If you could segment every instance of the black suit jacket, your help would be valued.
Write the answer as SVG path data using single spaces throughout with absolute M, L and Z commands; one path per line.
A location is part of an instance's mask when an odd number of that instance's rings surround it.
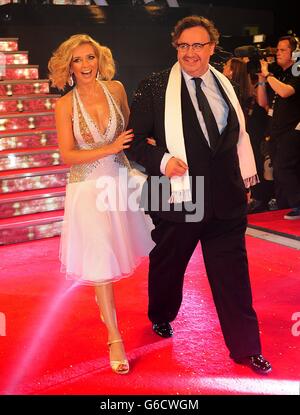
M 184 79 L 182 79 L 182 88 L 181 92 L 183 129 L 187 159 L 192 186 L 193 203 L 196 203 L 195 182 L 197 176 L 204 176 L 204 220 L 213 216 L 222 219 L 232 219 L 246 214 L 246 198 L 244 182 L 241 176 L 237 151 L 237 145 L 239 134 L 239 125 L 236 113 L 216 77 L 215 78 L 222 94 L 229 108 L 227 126 L 220 137 L 216 151 L 212 152 L 202 131 Z M 163 155 L 168 151 L 165 136 L 164 116 L 165 108 L 165 96 L 170 70 L 151 75 L 153 76 L 141 82 L 134 96 L 132 104 L 128 128 L 133 128 L 135 137 L 130 148 L 126 152 L 128 158 L 135 161 L 144 166 L 148 175 L 147 185 L 143 188 L 142 203 L 147 211 L 160 216 L 169 221 L 182 222 L 186 220 L 186 211 L 183 205 L 179 212 L 174 206 L 166 203 L 170 193 L 164 194 L 160 192 L 160 202 L 158 211 L 151 209 L 152 194 L 158 190 L 154 183 L 152 189 L 150 183 L 154 176 L 161 177 L 160 166 Z M 146 137 L 154 137 L 158 145 L 152 146 L 146 142 Z M 166 212 L 163 207 L 167 205 L 171 208 Z

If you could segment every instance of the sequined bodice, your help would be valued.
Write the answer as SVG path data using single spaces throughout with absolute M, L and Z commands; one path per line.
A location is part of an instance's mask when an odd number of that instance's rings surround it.
M 105 132 L 101 133 L 98 127 L 85 108 L 81 100 L 76 87 L 73 90 L 73 132 L 76 142 L 76 148 L 84 150 L 95 149 L 113 142 L 120 134 L 124 129 L 124 118 L 108 89 L 103 82 L 99 82 L 103 90 L 109 106 L 109 121 Z M 116 155 L 107 156 L 92 162 L 73 165 L 70 170 L 70 174 L 69 183 L 76 182 L 97 178 L 100 175 L 108 175 L 113 173 L 120 165 L 130 168 L 128 161 L 123 152 Z

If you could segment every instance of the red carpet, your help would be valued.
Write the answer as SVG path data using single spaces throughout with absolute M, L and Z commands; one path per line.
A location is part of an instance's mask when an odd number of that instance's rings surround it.
M 300 362 L 300 327 L 291 317 L 296 312 L 300 318 L 300 251 L 249 237 L 247 241 L 255 307 L 259 317 L 264 355 L 273 363 L 273 373 L 264 377 L 255 374 L 248 368 L 235 364 L 229 359 L 220 330 L 205 273 L 200 248 L 195 253 L 186 274 L 183 306 L 174 324 L 175 333 L 173 339 L 162 339 L 153 333 L 147 318 L 147 259 L 143 262 L 131 278 L 116 283 L 116 296 L 119 320 L 131 366 L 131 372 L 124 377 L 112 373 L 109 366 L 104 327 L 99 320 L 92 287 L 76 287 L 59 272 L 58 251 L 59 238 L 55 238 L 4 247 L 0 248 L 1 258 L 0 313 L 5 314 L 6 332 L 2 321 L 0 341 L 0 394 L 72 395 L 151 394 L 185 395 L 216 394 L 299 394 Z
M 248 215 L 248 221 L 250 226 L 254 226 L 255 228 L 263 230 L 267 229 L 275 233 L 282 234 L 286 234 L 300 240 L 300 220 L 287 220 L 283 218 L 285 214 L 291 210 L 287 209 L 285 210 L 278 210 L 270 212 L 266 212 Z

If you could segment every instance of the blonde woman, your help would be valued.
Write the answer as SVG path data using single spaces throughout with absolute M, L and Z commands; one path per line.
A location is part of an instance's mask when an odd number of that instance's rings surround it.
M 153 246 L 150 234 L 150 223 L 141 210 L 119 209 L 112 206 L 106 206 L 100 196 L 101 180 L 111 179 L 109 190 L 113 185 L 117 200 L 126 200 L 126 187 L 118 184 L 120 172 L 131 168 L 122 150 L 129 147 L 133 137 L 133 130 L 125 130 L 129 114 L 126 92 L 120 82 L 112 80 L 115 73 L 115 64 L 110 50 L 97 42 L 86 34 L 76 34 L 63 42 L 54 53 L 49 62 L 50 78 L 53 86 L 63 90 L 67 84 L 73 86 L 72 90 L 58 100 L 56 106 L 56 123 L 59 147 L 62 158 L 66 164 L 70 165 L 70 176 L 66 191 L 65 211 L 60 249 L 60 260 L 68 278 L 74 279 L 81 283 L 95 286 L 96 299 L 100 309 L 101 317 L 107 328 L 111 367 L 113 371 L 119 374 L 129 373 L 129 365 L 117 322 L 113 288 L 113 282 L 131 274 L 141 258 L 149 253 Z

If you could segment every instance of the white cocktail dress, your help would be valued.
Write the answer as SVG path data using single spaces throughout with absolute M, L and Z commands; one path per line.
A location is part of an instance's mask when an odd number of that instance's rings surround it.
M 151 238 L 152 221 L 143 211 L 138 208 L 138 200 L 145 177 L 135 169 L 132 169 L 124 153 L 122 152 L 115 155 L 107 156 L 96 161 L 82 164 L 73 165 L 70 170 L 70 175 L 66 190 L 65 208 L 60 245 L 60 258 L 62 265 L 62 271 L 66 273 L 67 279 L 72 279 L 84 284 L 95 285 L 111 282 L 131 275 L 140 262 L 141 258 L 148 255 L 154 244 Z M 76 88 L 73 89 L 73 131 L 77 149 L 94 149 L 113 142 L 125 128 L 123 116 L 114 99 L 105 84 L 101 80 L 101 84 L 109 106 L 110 116 L 106 132 L 102 134 L 84 107 Z M 137 184 L 134 190 L 133 182 Z

